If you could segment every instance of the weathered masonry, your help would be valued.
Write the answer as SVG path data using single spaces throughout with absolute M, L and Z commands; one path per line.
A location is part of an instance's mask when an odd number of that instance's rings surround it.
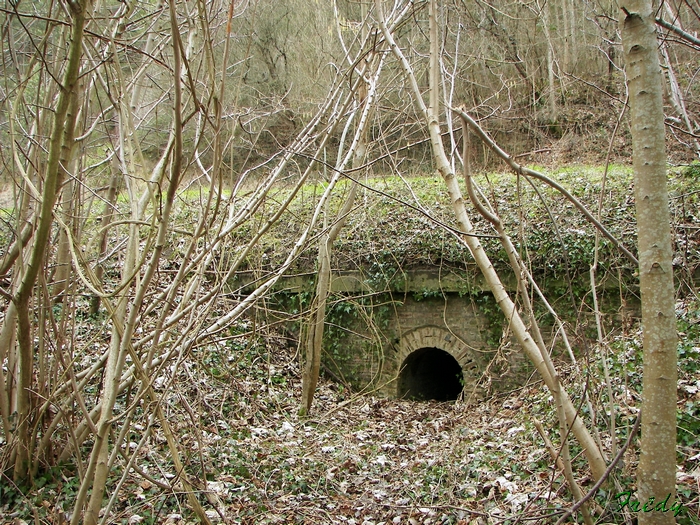
M 533 370 L 509 331 L 509 327 L 467 248 L 439 223 L 454 224 L 454 218 L 442 179 L 435 173 L 410 178 L 381 175 L 363 189 L 361 212 L 351 214 L 332 247 L 332 292 L 326 311 L 322 364 L 326 373 L 360 391 L 400 397 L 451 399 L 463 391 L 465 396 L 487 396 L 494 391 L 507 391 L 525 384 Z M 517 183 L 508 175 L 496 174 L 483 179 L 507 231 L 511 231 L 521 256 L 565 326 L 574 354 L 597 363 L 595 354 L 597 337 L 589 272 L 598 243 L 597 295 L 607 335 L 617 328 L 632 328 L 639 309 L 637 269 L 610 241 L 596 243 L 594 228 L 555 188 Z M 694 291 L 700 281 L 697 224 L 697 172 L 689 169 L 668 177 L 674 188 L 670 200 L 674 222 L 674 266 L 681 292 Z M 309 312 L 316 282 L 317 248 L 313 240 L 289 268 L 299 274 L 279 279 L 272 297 L 266 296 L 255 313 L 290 328 L 290 341 L 303 340 L 302 318 Z M 245 269 L 261 279 L 280 266 L 310 219 L 315 198 L 327 188 L 322 182 L 299 193 L 290 224 L 276 223 L 250 253 Z M 631 167 L 619 166 L 609 173 L 601 221 L 634 251 L 634 199 L 629 190 L 634 179 Z M 508 257 L 488 222 L 474 213 L 474 230 L 485 237 L 482 244 L 495 268 L 516 304 L 521 304 Z M 592 210 L 603 187 L 599 171 L 572 167 L 558 171 L 556 178 Z M 535 315 L 546 344 L 558 361 L 570 361 L 550 311 L 535 297 Z M 240 271 L 231 285 L 234 295 L 252 286 L 253 278 Z M 329 218 L 345 199 L 337 192 Z M 405 204 L 416 200 L 427 214 Z
M 385 396 L 418 399 L 453 400 L 463 393 L 465 398 L 479 399 L 490 389 L 503 390 L 522 384 L 530 372 L 529 364 L 514 345 L 502 345 L 495 361 L 502 330 L 502 315 L 480 277 L 469 280 L 465 275 L 450 271 L 443 274 L 432 270 L 406 272 L 390 286 L 379 286 L 360 272 L 336 272 L 333 278 L 331 303 L 327 311 L 323 363 L 327 372 L 356 389 Z M 313 291 L 313 274 L 285 278 L 277 293 L 282 310 L 301 310 Z

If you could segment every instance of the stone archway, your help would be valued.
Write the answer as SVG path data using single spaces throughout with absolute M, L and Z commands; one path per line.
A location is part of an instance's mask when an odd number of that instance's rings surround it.
M 468 393 L 472 393 L 479 378 L 479 368 L 469 348 L 452 333 L 442 328 L 434 326 L 424 326 L 403 334 L 398 345 L 397 363 L 399 367 L 396 394 L 398 398 L 429 399 L 444 401 L 456 399 L 464 388 Z

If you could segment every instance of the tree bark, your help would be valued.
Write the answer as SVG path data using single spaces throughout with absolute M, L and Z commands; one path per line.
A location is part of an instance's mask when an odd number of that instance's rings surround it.
M 547 72 L 547 111 L 546 120 L 548 124 L 556 124 L 558 120 L 555 81 L 555 72 L 554 41 L 550 30 L 553 9 L 551 2 L 547 2 L 544 6 L 539 6 L 539 13 L 542 18 L 542 24 L 547 50 L 546 58 Z M 564 28 L 567 28 L 565 23 Z
M 554 391 L 559 388 L 558 378 L 551 375 L 537 345 L 525 325 L 519 312 L 506 290 L 477 237 L 472 235 L 474 229 L 466 211 L 464 200 L 455 173 L 450 167 L 442 142 L 439 119 L 437 38 L 436 7 L 435 0 L 430 1 L 430 32 L 431 36 L 430 71 L 431 86 L 430 93 L 430 103 L 427 107 L 418 87 L 414 72 L 405 56 L 399 48 L 384 19 L 381 0 L 375 0 L 378 17 L 381 30 L 392 51 L 401 64 L 429 130 L 433 155 L 439 172 L 445 182 L 460 229 L 465 233 L 464 240 L 481 271 L 500 308 L 511 324 L 511 328 L 519 343 L 542 377 L 549 389 Z M 562 389 L 562 401 L 568 423 L 586 455 L 594 478 L 598 479 L 604 474 L 606 467 L 602 454 L 577 412 L 566 391 Z
M 306 362 L 302 382 L 302 399 L 300 414 L 304 415 L 309 413 L 320 373 L 320 369 L 327 300 L 330 293 L 331 277 L 331 256 L 333 243 L 342 229 L 354 204 L 358 184 L 353 180 L 345 201 L 334 223 L 320 239 L 318 260 L 319 264 L 317 285 L 311 311 L 306 338 Z M 356 168 L 364 162 L 368 147 L 369 117 L 383 63 L 383 57 L 375 62 L 376 54 L 372 53 L 365 59 L 363 67 L 355 68 L 358 78 L 354 95 L 356 106 L 355 111 L 361 114 L 354 138 L 346 155 L 339 154 L 340 159 L 336 169 L 340 173 L 351 159 L 352 168 Z M 366 6 L 362 5 L 364 25 L 366 18 Z M 363 42 L 367 42 L 367 35 L 363 25 Z M 346 126 L 347 131 L 353 117 L 350 116 Z M 340 147 L 342 152 L 343 138 Z
M 18 422 L 15 434 L 17 450 L 13 474 L 16 481 L 26 481 L 30 471 L 29 459 L 31 407 L 30 394 L 34 369 L 33 348 L 29 310 L 31 296 L 46 253 L 53 219 L 53 211 L 65 172 L 60 163 L 60 158 L 69 158 L 73 143 L 76 114 L 70 109 L 78 106 L 72 103 L 77 96 L 83 34 L 87 11 L 91 4 L 90 0 L 71 2 L 72 26 L 68 62 L 57 103 L 51 136 L 41 205 L 38 218 L 38 224 L 26 270 L 21 283 L 13 299 L 17 312 L 17 339 L 19 346 L 19 372 L 17 388 L 17 402 Z
M 677 341 L 670 227 L 666 173 L 665 135 L 663 105 L 663 79 L 659 61 L 657 41 L 651 0 L 628 0 L 620 3 L 624 14 L 620 19 L 626 73 L 629 89 L 638 240 L 640 286 L 642 309 L 643 339 L 643 374 L 641 454 L 637 474 L 637 494 L 639 502 L 646 502 L 653 498 L 661 502 L 669 493 L 674 499 L 676 466 Z M 638 513 L 639 525 L 676 523 L 672 512 L 647 511 Z

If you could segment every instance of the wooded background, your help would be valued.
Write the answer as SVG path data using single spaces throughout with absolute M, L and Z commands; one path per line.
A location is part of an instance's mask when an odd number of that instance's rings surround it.
M 484 234 L 500 238 L 521 286 L 513 298 L 501 290 L 496 272 L 488 277 L 488 257 L 481 266 L 505 315 L 523 325 L 520 341 L 553 394 L 559 418 L 566 477 L 576 500 L 582 498 L 564 446 L 570 431 L 582 445 L 594 479 L 603 478 L 608 463 L 592 425 L 579 417 L 545 352 L 530 301 L 540 302 L 517 245 L 479 189 L 471 187 L 471 176 L 503 165 L 501 155 L 520 176 L 544 177 L 522 165 L 631 163 L 634 137 L 626 112 L 630 103 L 619 23 L 639 18 L 655 31 L 663 109 L 661 165 L 684 166 L 689 177 L 698 177 L 700 6 L 696 1 L 626 2 L 595 0 L 354 1 L 290 0 L 210 1 L 14 0 L 1 4 L 2 76 L 0 83 L 0 133 L 2 326 L 0 330 L 1 481 L 29 490 L 44 473 L 72 462 L 79 472 L 80 486 L 72 500 L 71 523 L 105 523 L 138 453 L 123 452 L 126 441 L 149 442 L 156 428 L 167 440 L 172 466 L 187 494 L 188 507 L 204 522 L 208 521 L 164 408 L 178 371 L 197 348 L 230 339 L 252 306 L 259 305 L 302 253 L 317 260 L 317 287 L 306 320 L 303 413 L 310 411 L 318 374 L 334 242 L 350 213 L 362 213 L 356 182 L 384 175 L 442 175 L 456 215 L 454 227 L 478 262 L 483 252 L 471 224 L 478 212 L 486 218 Z M 249 268 L 261 240 L 278 221 L 295 224 L 296 237 L 274 267 L 265 267 L 252 294 L 231 294 L 230 282 L 242 267 Z M 308 219 L 300 226 L 288 206 L 312 182 L 318 186 Z M 106 494 L 105 487 L 117 464 L 123 466 L 123 479 Z M 627 260 L 636 261 L 635 240 L 607 238 L 628 249 Z M 605 206 L 603 191 L 598 211 L 592 210 L 590 223 L 605 237 L 595 218 Z M 672 311 L 675 299 L 672 280 L 663 295 Z M 666 189 L 657 171 L 650 186 Z M 462 149 L 466 128 L 471 128 L 471 143 Z M 695 293 L 688 284 L 675 289 Z M 468 194 L 475 208 L 465 209 Z M 675 342 L 669 351 L 675 364 Z

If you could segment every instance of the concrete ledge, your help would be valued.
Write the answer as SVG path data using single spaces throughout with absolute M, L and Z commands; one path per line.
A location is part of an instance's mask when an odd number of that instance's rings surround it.
M 385 277 L 367 274 L 361 271 L 333 271 L 331 285 L 331 291 L 345 293 L 379 293 L 383 292 L 410 293 L 428 292 L 432 294 L 439 293 L 449 293 L 488 292 L 489 290 L 482 276 L 478 274 L 472 277 L 467 277 L 466 273 L 449 270 L 442 272 L 431 270 L 413 270 Z M 275 291 L 291 293 L 297 293 L 314 290 L 316 273 L 311 272 L 300 274 L 282 276 L 274 287 Z M 243 271 L 236 274 L 229 284 L 234 289 L 242 293 L 250 293 L 255 287 L 255 277 L 252 271 Z M 515 283 L 506 281 L 505 285 L 508 290 L 513 290 Z M 389 280 L 388 286 L 385 280 Z
M 428 293 L 432 295 L 443 293 L 472 293 L 491 292 L 485 280 L 476 267 L 472 266 L 468 271 L 452 269 L 416 269 L 384 276 L 371 275 L 359 270 L 347 271 L 336 271 L 332 272 L 331 291 L 343 293 L 379 293 L 383 292 L 406 293 Z M 280 292 L 295 293 L 314 291 L 316 272 L 281 276 L 273 290 Z M 253 271 L 238 271 L 229 284 L 233 290 L 242 293 L 250 293 L 254 288 L 256 279 Z M 512 292 L 516 290 L 516 283 L 511 271 L 500 276 L 507 291 Z M 618 287 L 616 279 L 610 277 L 598 283 L 599 287 L 614 289 Z M 549 279 L 546 287 L 565 287 L 565 281 Z

